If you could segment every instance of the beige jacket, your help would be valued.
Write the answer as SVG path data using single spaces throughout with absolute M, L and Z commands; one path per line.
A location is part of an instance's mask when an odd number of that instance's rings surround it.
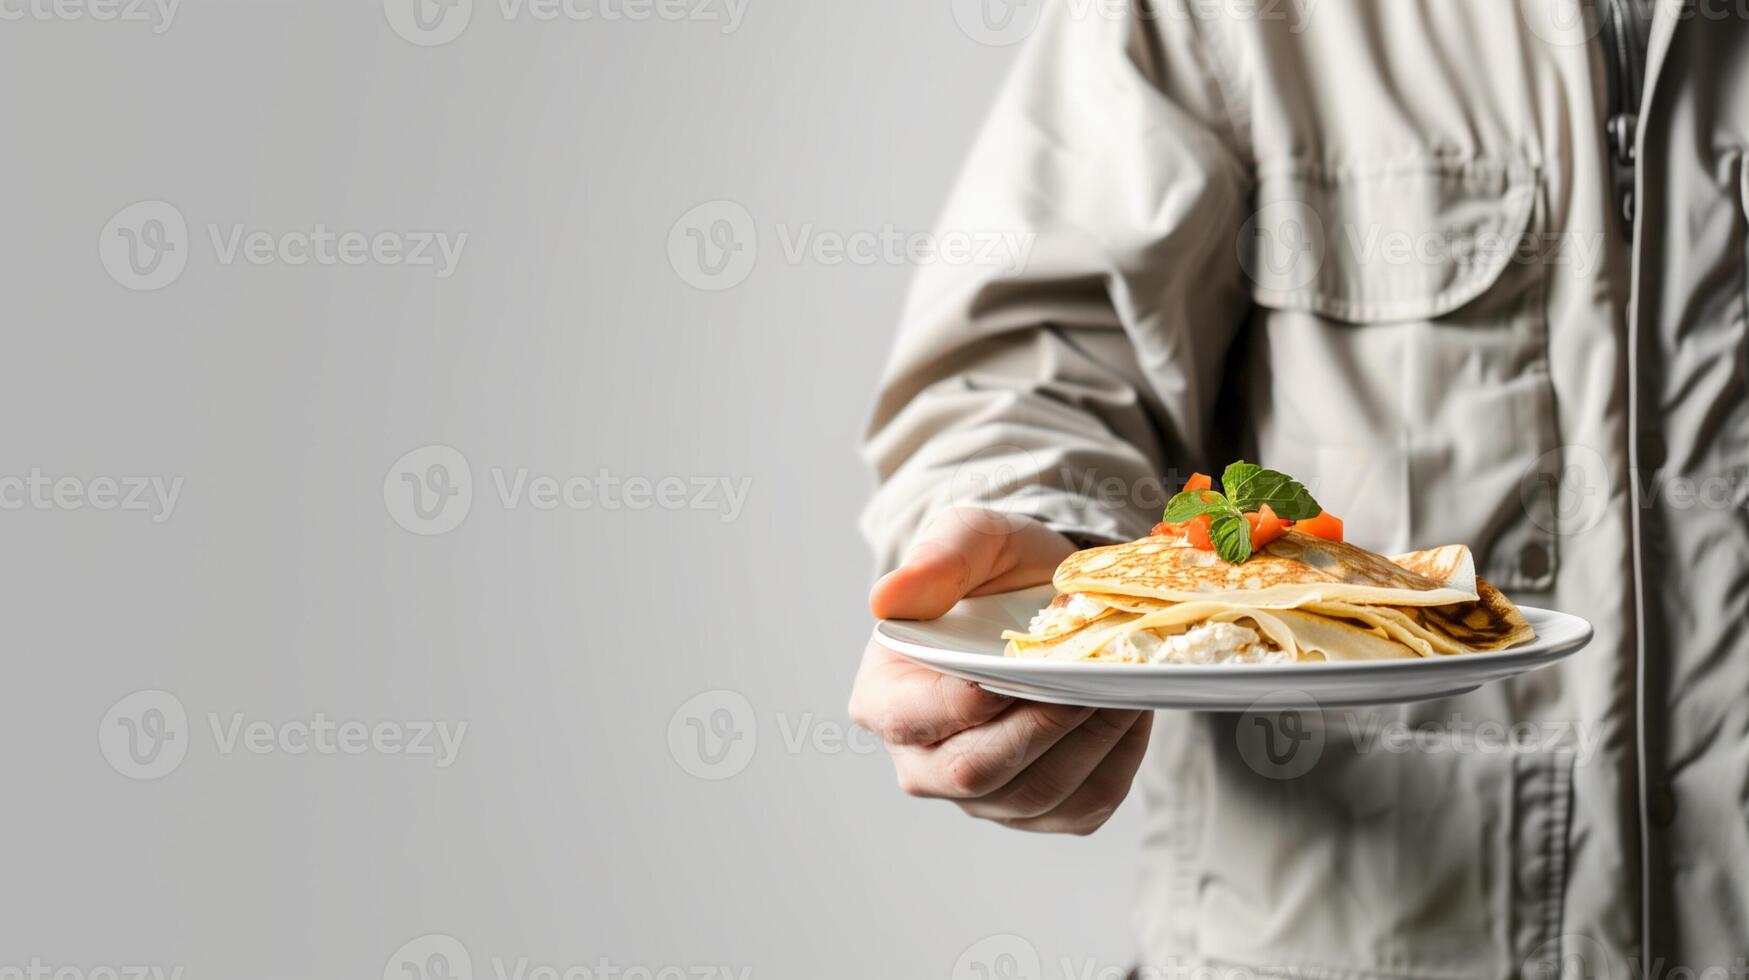
M 1749 932 L 1749 351 L 1745 328 L 1749 189 L 1749 4 L 1657 0 L 1647 65 L 1634 62 L 1616 4 L 1553 0 L 1159 0 L 1050 0 L 975 148 L 941 226 L 968 236 L 1022 234 L 1026 262 L 937 262 L 922 272 L 879 399 L 866 451 L 883 484 L 865 515 L 866 531 L 888 564 L 933 511 L 969 501 L 1033 514 L 1062 529 L 1110 539 L 1144 535 L 1183 476 L 1242 456 L 1302 476 L 1358 543 L 1386 552 L 1460 541 L 1476 547 L 1480 571 L 1523 602 L 1574 611 L 1596 624 L 1595 644 L 1566 664 L 1446 702 L 1311 715 L 1311 763 L 1259 764 L 1259 718 L 1162 712 L 1142 778 L 1149 823 L 1137 922 L 1143 952 L 1153 967 L 1321 970 L 1337 976 L 1459 978 L 1644 975 L 1685 980 L 1742 976 Z

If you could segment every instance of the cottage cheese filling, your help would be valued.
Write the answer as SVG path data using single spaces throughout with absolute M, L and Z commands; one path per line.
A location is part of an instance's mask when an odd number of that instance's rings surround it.
M 1110 607 L 1081 593 L 1074 593 L 1065 597 L 1060 605 L 1055 601 L 1038 612 L 1029 624 L 1028 633 L 1039 635 L 1049 632 L 1067 632 L 1085 625 Z
M 1115 638 L 1102 651 L 1105 655 L 1124 662 L 1137 663 L 1170 663 L 1200 665 L 1286 663 L 1288 654 L 1266 642 L 1256 630 L 1230 622 L 1211 622 L 1195 626 L 1181 633 L 1165 634 L 1152 630 L 1140 630 Z

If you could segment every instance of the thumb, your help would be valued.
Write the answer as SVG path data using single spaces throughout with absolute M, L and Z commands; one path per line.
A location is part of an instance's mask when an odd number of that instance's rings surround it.
M 970 508 L 960 508 L 947 512 L 931 522 L 903 564 L 878 581 L 870 594 L 870 609 L 877 618 L 906 619 L 932 619 L 941 616 L 963 597 L 999 580 L 1011 589 L 1047 581 L 1058 562 L 1075 548 L 1067 539 L 1031 519 Z

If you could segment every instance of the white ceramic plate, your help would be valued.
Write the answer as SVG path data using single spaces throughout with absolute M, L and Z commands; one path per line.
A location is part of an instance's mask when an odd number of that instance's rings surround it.
M 1520 606 L 1538 636 L 1533 642 L 1504 652 L 1404 660 L 1232 666 L 1153 665 L 1071 662 L 1003 657 L 1003 629 L 1025 629 L 1034 614 L 1054 596 L 1054 590 L 1048 586 L 964 600 L 942 618 L 932 621 L 883 620 L 875 627 L 876 642 L 916 662 L 974 681 L 991 690 L 1030 700 L 1104 707 L 1238 711 L 1249 710 L 1261 700 L 1289 695 L 1329 707 L 1409 702 L 1464 694 L 1488 683 L 1548 665 L 1583 648 L 1593 636 L 1592 626 L 1582 618 L 1556 611 Z

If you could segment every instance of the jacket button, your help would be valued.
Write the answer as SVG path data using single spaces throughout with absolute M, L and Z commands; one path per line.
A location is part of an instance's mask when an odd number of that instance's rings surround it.
M 1648 431 L 1642 433 L 1639 446 L 1639 461 L 1641 466 L 1648 469 L 1657 469 L 1663 466 L 1667 458 L 1667 447 L 1662 437 L 1656 432 Z
M 1551 571 L 1551 557 L 1548 547 L 1542 543 L 1532 542 L 1522 548 L 1519 557 L 1519 571 L 1528 579 L 1540 579 Z
M 1659 829 L 1667 829 L 1675 822 L 1677 808 L 1674 793 L 1666 786 L 1661 786 L 1652 791 L 1648 798 L 1648 816 L 1653 826 Z

